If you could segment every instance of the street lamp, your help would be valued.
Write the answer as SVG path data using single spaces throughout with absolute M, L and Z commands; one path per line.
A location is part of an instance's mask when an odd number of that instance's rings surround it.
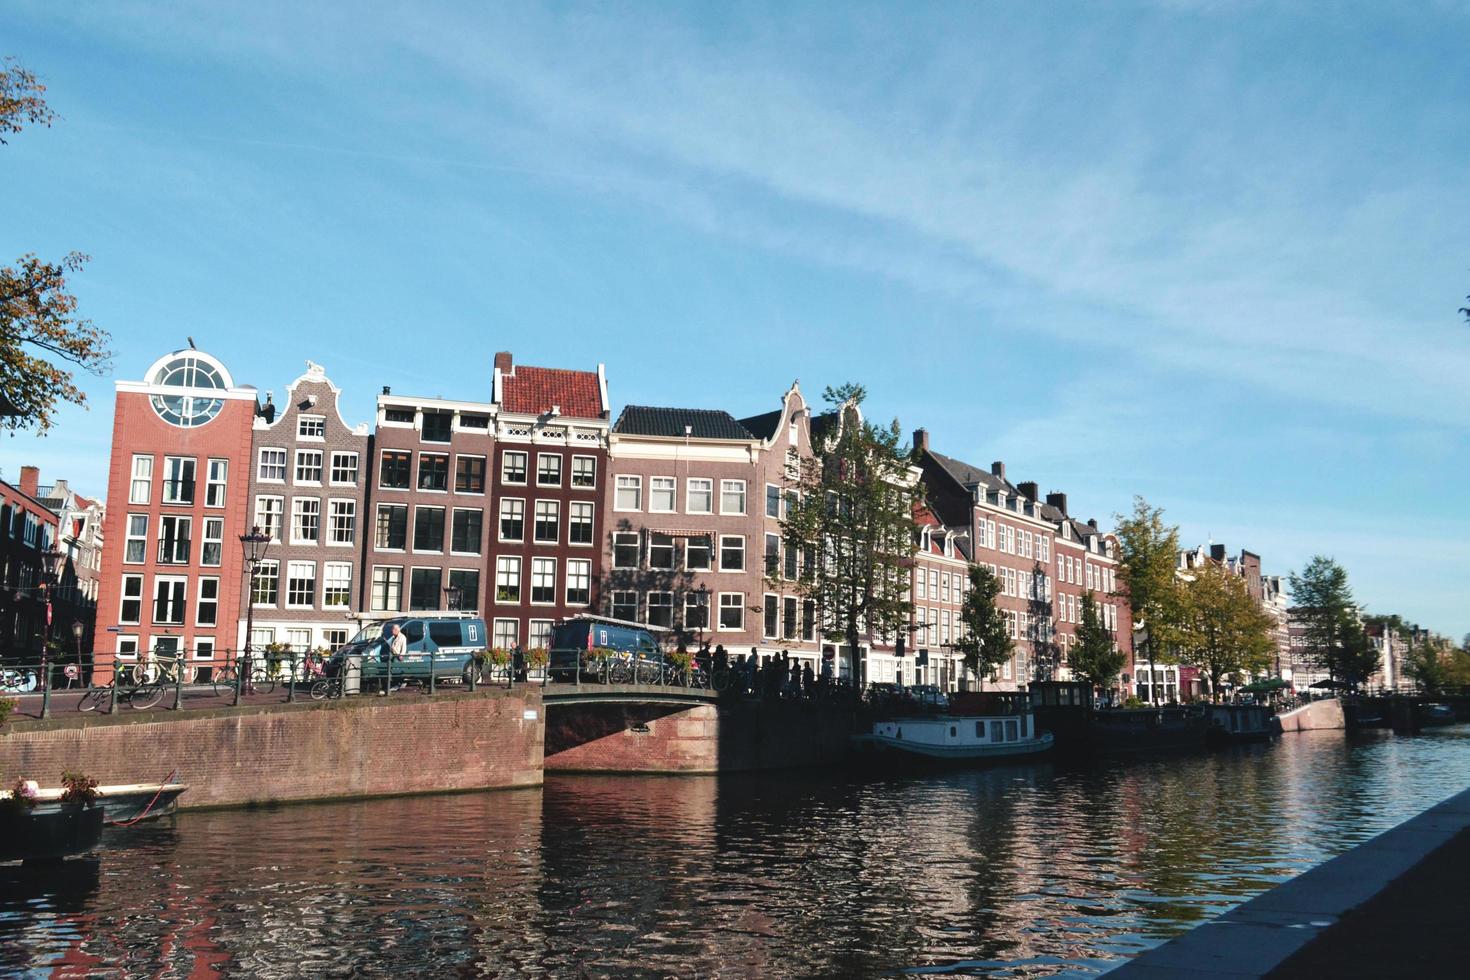
M 77 658 L 77 663 L 78 681 L 80 678 L 80 674 L 82 663 L 81 643 L 85 632 L 85 626 L 83 622 L 79 620 L 75 620 L 72 624 L 71 629 L 74 639 Z
M 445 586 L 443 590 L 445 594 L 447 610 L 459 610 L 462 599 L 462 587 L 457 585 Z
M 41 668 L 41 683 L 45 690 L 49 691 L 49 651 L 52 629 L 52 602 L 56 589 L 60 582 L 63 563 L 66 555 L 54 547 L 42 552 L 44 582 L 42 592 L 45 602 L 45 626 L 42 637 Z
M 248 683 L 248 675 L 251 663 L 253 628 L 254 582 L 258 567 L 265 557 L 271 538 L 262 532 L 258 526 L 252 526 L 250 533 L 239 536 L 246 564 L 249 587 L 247 591 L 247 625 L 242 665 L 237 664 L 237 679 L 233 704 L 238 705 L 242 686 Z

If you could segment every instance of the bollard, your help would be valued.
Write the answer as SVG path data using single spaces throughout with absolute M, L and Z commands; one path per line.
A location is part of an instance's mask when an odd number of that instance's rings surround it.
M 387 651 L 386 666 L 386 672 L 383 689 L 380 695 L 385 697 L 391 694 L 392 688 L 392 667 L 393 657 L 391 648 Z
M 240 659 L 237 654 L 235 659 L 234 682 L 234 687 L 232 705 L 237 707 L 240 703 L 243 683 L 243 671 L 241 667 Z
M 428 693 L 431 697 L 435 695 L 436 691 L 436 653 L 432 649 L 429 654 L 429 676 Z
M 294 703 L 296 699 L 295 694 L 295 687 L 297 667 L 296 654 L 293 648 L 290 654 L 291 659 L 290 664 L 290 671 L 288 679 L 288 694 L 287 703 Z
M 178 711 L 182 709 L 182 697 L 183 677 L 185 669 L 185 663 L 183 654 L 180 654 L 178 658 L 175 662 L 175 702 L 172 710 Z
M 114 658 L 113 664 L 113 668 L 109 687 L 110 691 L 109 696 L 109 702 L 107 710 L 107 714 L 114 714 L 116 710 L 117 696 L 116 686 L 118 673 L 117 663 Z

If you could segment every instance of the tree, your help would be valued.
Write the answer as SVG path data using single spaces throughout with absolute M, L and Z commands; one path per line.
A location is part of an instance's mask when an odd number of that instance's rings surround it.
M 912 567 L 914 525 L 912 504 L 916 480 L 901 447 L 899 422 L 880 428 L 863 419 L 860 407 L 866 391 L 858 384 L 825 389 L 824 397 L 834 408 L 828 418 L 834 425 L 813 448 L 813 455 L 793 462 L 787 472 L 788 508 L 782 527 L 783 545 L 803 552 L 803 573 L 794 586 L 797 593 L 814 604 L 822 638 L 846 643 L 852 679 L 858 683 L 862 641 L 895 636 L 908 628 L 912 612 L 908 586 Z
M 1357 612 L 1345 569 L 1330 558 L 1319 555 L 1313 557 L 1299 574 L 1294 572 L 1289 575 L 1289 587 L 1293 603 L 1292 616 L 1302 630 L 1304 655 L 1314 664 L 1327 672 L 1331 680 L 1353 683 L 1352 674 L 1359 673 L 1364 656 L 1359 640 L 1366 644 L 1366 637 L 1358 621 Z
M 963 654 L 965 667 L 980 678 L 982 686 L 986 678 L 993 676 L 998 667 L 1011 657 L 1014 646 L 1005 616 L 995 603 L 1002 589 L 1000 579 L 986 565 L 972 564 L 968 570 L 969 583 L 960 614 L 961 626 L 960 635 L 953 646 Z
M 1178 526 L 1164 525 L 1162 509 L 1150 507 L 1144 498 L 1136 495 L 1132 514 L 1127 518 L 1115 514 L 1116 532 L 1119 542 L 1120 580 L 1125 587 L 1117 593 L 1129 601 L 1135 630 L 1140 632 L 1142 651 L 1149 666 L 1151 700 L 1158 702 L 1158 685 L 1151 682 L 1156 661 L 1171 662 L 1179 633 L 1181 590 L 1176 577 L 1179 547 Z
M 1183 590 L 1180 648 L 1182 661 L 1205 672 L 1209 678 L 1212 699 L 1218 701 L 1222 678 L 1229 675 L 1260 672 L 1269 669 L 1275 644 L 1272 635 L 1274 622 L 1251 595 L 1245 579 L 1212 562 L 1193 570 Z
M 1403 672 L 1414 681 L 1419 690 L 1426 695 L 1435 696 L 1453 683 L 1451 675 L 1454 666 L 1451 659 L 1452 652 L 1446 643 L 1435 637 L 1410 649 L 1402 664 Z
M 1125 663 L 1125 655 L 1116 645 L 1103 623 L 1093 592 L 1089 590 L 1082 597 L 1080 623 L 1076 631 L 1076 644 L 1071 653 L 1070 664 L 1073 674 L 1089 681 L 1095 689 L 1104 693 L 1111 689 Z
M 28 253 L 13 267 L 0 267 L 0 429 L 13 431 L 34 426 L 42 435 L 50 429 L 58 401 L 84 406 L 86 397 L 73 381 L 73 372 L 52 362 L 67 362 L 93 373 L 102 374 L 110 364 L 109 336 L 86 319 L 76 317 L 77 301 L 67 288 L 66 274 L 79 271 L 88 258 L 74 251 L 57 263 L 44 262 Z M 20 132 L 25 123 L 49 126 L 55 115 L 44 100 L 45 87 L 32 74 L 7 57 L 0 68 L 0 145 L 6 144 L 2 134 Z

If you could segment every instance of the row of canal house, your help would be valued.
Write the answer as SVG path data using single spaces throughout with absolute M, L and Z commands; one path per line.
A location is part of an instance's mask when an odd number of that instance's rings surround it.
M 1001 463 L 983 471 L 932 451 L 922 430 L 915 436 L 914 620 L 901 650 L 893 637 L 876 638 L 854 654 L 821 640 L 813 608 L 793 587 L 801 556 L 784 551 L 780 537 L 789 468 L 823 448 L 837 416 L 813 413 L 795 384 L 770 412 L 738 419 L 724 411 L 628 405 L 613 423 L 604 372 L 517 366 L 509 353 L 496 354 L 485 401 L 404 396 L 384 387 L 371 426 L 342 418 L 339 390 L 316 363 L 287 387 L 280 403 L 234 381 L 224 363 L 192 347 L 160 357 L 141 381 L 118 381 L 107 524 L 96 646 L 100 660 L 132 660 L 147 651 L 185 651 L 202 668 L 243 645 L 248 612 L 253 645 L 286 644 L 296 651 L 341 644 L 365 619 L 418 610 L 476 609 L 488 623 L 491 646 L 543 646 L 555 621 L 588 610 L 688 632 L 692 640 L 767 657 L 783 652 L 818 669 L 824 654 L 862 680 L 966 686 L 955 650 L 969 561 L 985 562 L 1000 576 L 1017 652 L 990 684 L 1014 689 L 1041 671 L 1064 678 L 1083 591 L 1103 595 L 1106 623 L 1128 637 L 1127 606 L 1116 599 L 1115 541 L 1092 524 L 1073 520 L 1061 493 L 1039 501 L 1035 484 L 1007 482 Z M 246 584 L 240 538 L 254 526 L 271 539 L 265 558 Z

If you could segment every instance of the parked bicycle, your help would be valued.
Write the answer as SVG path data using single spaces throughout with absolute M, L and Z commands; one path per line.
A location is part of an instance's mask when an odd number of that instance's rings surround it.
M 138 710 L 143 710 L 156 706 L 163 698 L 166 690 L 163 682 L 132 683 L 125 687 L 116 687 L 117 704 L 126 705 Z M 84 694 L 78 703 L 78 710 L 84 713 L 98 710 L 107 704 L 113 692 L 112 687 L 94 687 Z
M 276 678 L 262 667 L 255 667 L 250 672 L 242 693 L 254 693 L 269 694 L 273 692 L 276 684 Z M 222 696 L 232 693 L 236 687 L 239 670 L 235 663 L 220 668 L 216 671 L 213 679 L 215 695 Z
M 175 684 L 179 683 L 180 673 L 183 672 L 183 683 L 192 683 L 197 675 L 197 668 L 189 668 L 182 657 L 155 657 L 149 660 L 136 663 L 128 671 L 131 680 L 137 685 L 157 683 Z
M 328 677 L 324 676 L 320 677 L 311 684 L 310 691 L 310 696 L 312 700 L 338 699 L 344 697 L 344 679 L 340 672 L 335 676 Z
M 7 668 L 0 672 L 0 692 L 9 693 L 24 693 L 36 690 L 38 685 L 38 679 L 35 671 L 27 669 L 23 670 Z

